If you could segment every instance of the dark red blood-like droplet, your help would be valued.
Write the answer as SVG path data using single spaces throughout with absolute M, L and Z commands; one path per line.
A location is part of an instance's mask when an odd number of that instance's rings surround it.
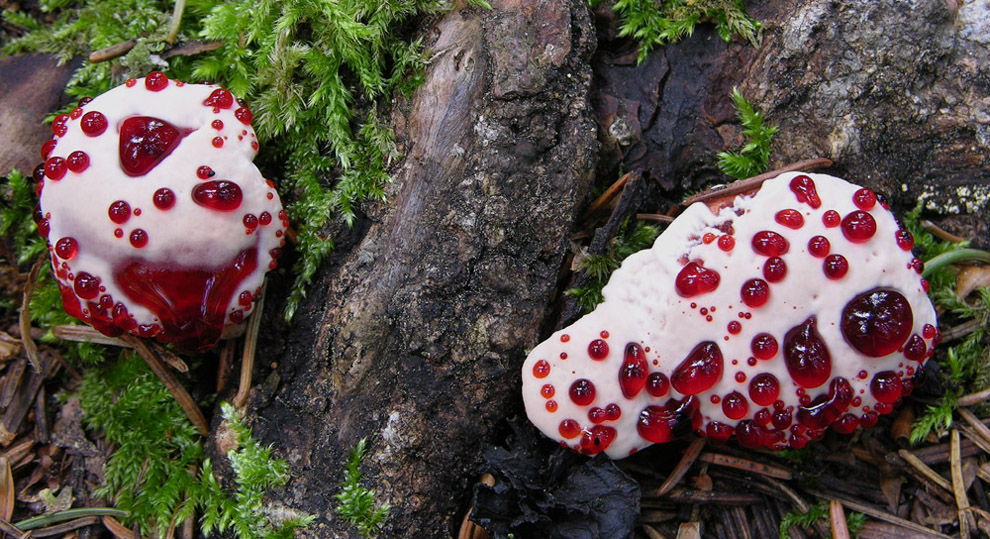
M 908 340 L 904 347 L 904 354 L 907 359 L 920 362 L 926 359 L 928 350 L 925 341 L 921 337 L 914 333 Z
M 245 107 L 240 107 L 235 112 L 235 117 L 242 123 L 246 125 L 250 125 L 253 119 L 253 114 L 249 109 Z
M 717 241 L 717 246 L 723 251 L 727 252 L 732 250 L 735 245 L 735 241 L 733 236 L 727 234 L 719 237 Z
M 216 88 L 202 104 L 206 106 L 222 109 L 228 109 L 232 107 L 234 102 L 233 95 L 228 90 L 221 88 Z
M 708 390 L 720 380 L 723 372 L 723 358 L 721 350 L 715 342 L 707 341 L 698 344 L 675 369 L 671 376 L 671 384 L 675 390 L 686 395 L 695 395 Z
M 588 418 L 592 423 L 597 424 L 604 422 L 606 418 L 605 410 L 598 407 L 594 407 L 588 410 Z
M 640 414 L 637 423 L 637 431 L 642 438 L 653 443 L 665 443 L 671 441 L 675 436 L 673 431 L 677 424 L 676 411 L 667 407 L 655 406 L 650 405 L 646 407 Z
M 224 138 L 219 136 L 212 138 L 211 144 L 216 148 L 222 148 L 224 144 Z
M 607 449 L 617 435 L 617 431 L 612 427 L 597 425 L 582 432 L 582 438 L 580 442 L 580 453 L 587 455 L 595 455 Z
M 55 181 L 60 180 L 66 175 L 67 167 L 65 160 L 61 157 L 52 157 L 45 161 L 45 173 L 46 177 Z
M 80 173 L 86 170 L 90 164 L 89 156 L 85 152 L 78 150 L 69 154 L 66 160 L 66 165 L 69 170 L 76 173 Z
M 646 386 L 647 393 L 654 397 L 663 397 L 668 393 L 670 385 L 669 381 L 666 375 L 660 372 L 653 372 L 647 378 Z
M 908 340 L 913 324 L 913 314 L 909 303 L 904 296 L 893 290 L 877 288 L 858 295 L 846 304 L 841 314 L 840 327 L 847 342 L 858 351 L 870 357 L 882 357 L 894 352 Z
M 713 444 L 719 445 L 727 442 L 734 432 L 734 428 L 719 422 L 712 421 L 707 424 L 705 435 Z
M 798 175 L 793 178 L 788 186 L 795 195 L 798 202 L 802 203 L 806 203 L 811 207 L 817 210 L 821 205 L 821 201 L 817 192 L 814 181 L 809 177 L 805 175 Z
M 754 356 L 762 360 L 768 360 L 774 357 L 778 351 L 778 343 L 774 336 L 768 333 L 759 333 L 752 338 L 751 345 L 751 350 Z
M 258 226 L 258 220 L 256 216 L 252 214 L 245 214 L 242 221 L 245 227 L 250 230 L 255 230 Z
M 64 237 L 59 239 L 54 248 L 56 255 L 63 260 L 70 260 L 74 258 L 78 252 L 78 243 L 73 237 Z
M 769 286 L 767 282 L 761 279 L 750 279 L 743 284 L 740 292 L 743 303 L 752 308 L 759 307 L 767 303 L 770 293 Z
M 822 219 L 823 223 L 827 228 L 831 228 L 838 227 L 841 223 L 841 216 L 837 211 L 833 210 L 828 210 L 823 214 Z
M 122 200 L 119 200 L 114 202 L 109 206 L 108 213 L 109 218 L 115 223 L 120 224 L 124 224 L 130 217 L 131 213 L 131 209 L 128 203 Z
M 67 131 L 67 124 L 70 119 L 70 116 L 66 114 L 59 114 L 53 121 L 52 126 L 52 130 L 54 135 L 60 137 L 64 136 Z
M 853 202 L 860 210 L 867 211 L 873 208 L 877 201 L 876 195 L 869 189 L 865 188 L 861 188 L 854 193 L 852 198 Z
M 824 258 L 830 253 L 830 241 L 825 237 L 820 235 L 816 235 L 809 240 L 808 247 L 808 252 L 813 256 L 819 258 Z
M 722 409 L 724 414 L 730 419 L 737 420 L 745 417 L 748 413 L 748 402 L 742 394 L 734 391 L 725 396 L 722 400 Z
M 595 360 L 603 360 L 608 356 L 609 348 L 607 342 L 602 339 L 595 339 L 590 342 L 588 348 L 588 353 L 591 358 Z
M 912 234 L 908 231 L 904 229 L 900 229 L 895 233 L 896 243 L 901 249 L 905 251 L 909 251 L 913 248 L 914 244 L 914 239 Z
M 936 333 L 936 329 L 933 325 L 929 324 L 925 324 L 923 328 L 922 334 L 925 339 L 930 339 L 934 338 Z
M 610 403 L 605 407 L 605 411 L 606 419 L 612 421 L 618 420 L 621 416 L 621 409 L 618 405 L 614 403 Z
M 800 424 L 810 429 L 817 430 L 823 430 L 840 417 L 849 407 L 853 399 L 853 390 L 848 381 L 843 378 L 834 378 L 829 385 L 829 390 L 827 394 L 819 396 L 812 401 L 801 406 L 797 412 L 797 419 Z
M 872 215 L 865 211 L 857 210 L 846 215 L 842 220 L 841 225 L 841 229 L 845 238 L 853 243 L 863 243 L 869 240 L 876 232 L 876 222 Z
M 835 421 L 830 425 L 832 429 L 841 434 L 851 434 L 859 425 L 859 418 L 852 414 L 844 414 L 841 418 Z
M 174 206 L 175 202 L 175 194 L 170 188 L 161 188 L 156 190 L 153 196 L 153 202 L 156 207 L 161 210 L 167 210 Z
M 198 204 L 206 208 L 218 211 L 232 211 L 237 209 L 241 205 L 242 199 L 242 192 L 240 187 L 236 183 L 226 180 L 215 180 L 208 182 L 197 184 L 192 191 L 192 198 Z
M 783 430 L 788 428 L 791 424 L 793 419 L 792 414 L 792 408 L 789 407 L 785 409 L 775 409 L 772 415 L 771 422 L 777 430 Z
M 765 280 L 771 283 L 776 283 L 781 281 L 787 276 L 787 266 L 783 259 L 779 257 L 770 257 L 765 261 L 763 268 L 763 273 Z
M 648 367 L 645 354 L 642 348 L 638 344 L 630 343 L 625 347 L 623 363 L 619 371 L 618 376 L 620 388 L 625 398 L 631 399 L 640 393 L 646 385 L 648 373 Z
M 772 231 L 760 231 L 755 234 L 752 240 L 752 246 L 755 252 L 761 255 L 769 257 L 778 257 L 788 252 L 789 244 L 787 240 L 781 235 Z
M 679 295 L 687 298 L 713 291 L 717 289 L 720 279 L 720 275 L 715 271 L 704 267 L 698 263 L 692 261 L 683 267 L 678 274 L 675 280 L 675 287 Z
M 130 244 L 136 248 L 141 248 L 148 244 L 148 234 L 142 229 L 136 229 L 131 232 L 130 237 Z
M 838 280 L 845 276 L 848 271 L 848 263 L 844 256 L 837 254 L 833 254 L 826 257 L 823 263 L 823 271 L 827 278 L 834 280 Z
M 764 429 L 751 420 L 743 420 L 736 425 L 735 434 L 737 440 L 741 446 L 751 449 L 757 449 L 762 448 L 765 444 L 765 429 Z
M 594 401 L 596 391 L 593 383 L 589 380 L 581 378 L 573 382 L 569 390 L 569 394 L 571 399 L 574 403 L 582 406 L 590 404 Z
M 43 160 L 47 160 L 50 155 L 57 145 L 57 139 L 48 139 L 42 146 L 41 149 L 41 156 Z
M 786 366 L 791 377 L 800 387 L 807 388 L 819 387 L 829 379 L 831 372 L 831 357 L 827 347 L 817 330 L 815 317 L 809 317 L 805 322 L 789 330 L 784 337 L 783 346 L 783 352 Z
M 84 134 L 90 137 L 95 137 L 104 133 L 108 126 L 108 121 L 104 114 L 97 111 L 92 111 L 83 115 L 80 121 L 80 127 Z
M 742 326 L 740 322 L 734 320 L 727 323 L 727 330 L 730 334 L 735 335 L 739 334 L 742 330 Z
M 121 167 L 126 174 L 133 177 L 137 177 L 146 174 L 156 166 L 176 148 L 181 141 L 184 134 L 173 125 L 161 119 L 145 116 L 138 116 L 129 118 L 123 122 L 120 129 L 119 152 Z
M 251 304 L 254 299 L 252 295 L 249 291 L 244 291 L 240 293 L 238 299 L 238 303 L 243 306 L 247 306 Z
M 860 425 L 866 428 L 870 428 L 876 425 L 878 418 L 878 414 L 871 411 L 864 414 L 860 416 Z
M 76 276 L 73 287 L 74 292 L 82 299 L 89 300 L 96 298 L 99 293 L 100 282 L 99 278 L 95 277 L 88 273 L 84 272 L 80 272 Z
M 795 229 L 800 229 L 804 223 L 804 219 L 802 215 L 798 210 L 792 209 L 779 210 L 775 215 L 775 221 L 780 224 L 788 228 Z
M 211 167 L 203 165 L 197 168 L 197 177 L 204 180 L 212 177 L 215 175 L 215 171 L 213 171 Z
M 558 431 L 563 438 L 568 439 L 572 439 L 581 434 L 581 428 L 579 423 L 572 419 L 566 419 L 561 421 L 558 427 Z
M 902 396 L 902 386 L 901 381 L 896 372 L 892 371 L 883 371 L 876 374 L 871 381 L 870 390 L 871 394 L 881 403 L 892 404 Z
M 777 400 L 779 394 L 780 386 L 776 377 L 769 373 L 762 373 L 755 376 L 751 381 L 749 387 L 749 395 L 751 400 L 756 404 L 760 406 L 768 406 Z
M 145 85 L 148 90 L 155 92 L 163 90 L 168 84 L 168 77 L 161 72 L 155 71 L 148 74 L 145 79 Z
M 265 211 L 259 215 L 259 221 L 260 225 L 265 226 L 269 225 L 272 221 L 272 217 L 269 212 Z M 565 334 L 561 339 L 562 342 L 568 342 L 563 337 L 567 337 Z
M 534 377 L 540 379 L 544 378 L 548 376 L 550 372 L 550 367 L 549 363 L 545 360 L 538 360 L 534 365 L 533 369 L 533 373 Z

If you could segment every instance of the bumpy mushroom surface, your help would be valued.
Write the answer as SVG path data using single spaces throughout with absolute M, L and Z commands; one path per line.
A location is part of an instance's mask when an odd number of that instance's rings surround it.
M 155 72 L 142 79 L 133 79 L 91 100 L 85 99 L 70 114 L 57 117 L 53 124 L 54 137 L 43 146 L 44 168 L 39 182 L 40 204 L 35 216 L 40 234 L 48 239 L 52 265 L 67 312 L 110 336 L 125 332 L 173 343 L 184 350 L 202 350 L 216 344 L 225 325 L 242 321 L 251 311 L 266 272 L 276 266 L 288 222 L 273 184 L 265 180 L 252 161 L 258 150 L 251 111 L 228 91 L 213 85 L 185 84 Z
M 739 196 L 716 211 L 699 202 L 687 208 L 648 249 L 628 258 L 603 290 L 604 301 L 592 312 L 534 348 L 523 365 L 523 396 L 529 418 L 544 434 L 579 452 L 621 458 L 654 443 L 663 443 L 691 430 L 720 442 L 734 435 L 745 448 L 799 448 L 821 437 L 827 427 L 846 434 L 859 426 L 870 427 L 912 389 L 912 378 L 927 360 L 939 338 L 935 312 L 920 274 L 923 264 L 911 254 L 913 239 L 871 191 L 825 174 L 786 173 L 764 183 L 756 194 Z

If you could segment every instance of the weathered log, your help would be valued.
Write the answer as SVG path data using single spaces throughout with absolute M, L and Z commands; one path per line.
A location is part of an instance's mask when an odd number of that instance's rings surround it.
M 593 45 L 590 16 L 583 2 L 539 2 L 523 0 L 502 3 L 490 11 L 476 8 L 460 9 L 447 14 L 430 33 L 434 57 L 423 84 L 396 115 L 406 158 L 396 173 L 387 204 L 373 210 L 361 242 L 327 268 L 288 334 L 275 371 L 255 375 L 265 381 L 253 390 L 248 402 L 256 435 L 289 459 L 292 480 L 273 500 L 319 517 L 303 532 L 308 538 L 352 534 L 356 531 L 333 512 L 348 451 L 367 436 L 370 450 L 364 466 L 366 484 L 376 491 L 379 502 L 392 504 L 383 536 L 444 537 L 456 532 L 482 448 L 507 414 L 520 410 L 517 373 L 525 352 L 539 340 L 542 321 L 547 319 L 572 225 L 588 197 L 596 153 L 595 128 L 587 102 L 590 85 L 589 59 Z

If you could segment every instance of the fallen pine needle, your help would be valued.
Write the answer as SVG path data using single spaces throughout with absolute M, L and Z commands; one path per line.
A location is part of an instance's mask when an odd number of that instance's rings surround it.
M 850 536 L 844 512 L 843 506 L 841 502 L 833 499 L 829 503 L 829 510 L 832 535 L 832 539 L 849 539 Z
M 794 477 L 789 470 L 779 467 L 718 453 L 705 453 L 700 456 L 700 460 L 714 465 L 728 467 L 750 472 L 779 479 L 790 480 Z
M 679 482 L 694 463 L 698 457 L 705 445 L 707 439 L 701 438 L 696 438 L 684 453 L 681 459 L 670 475 L 658 489 L 655 494 L 658 497 L 663 496 L 669 492 Z
M 952 487 L 951 483 L 932 469 L 913 454 L 905 449 L 902 449 L 897 452 L 900 457 L 923 476 L 930 481 L 948 492 L 952 492 Z

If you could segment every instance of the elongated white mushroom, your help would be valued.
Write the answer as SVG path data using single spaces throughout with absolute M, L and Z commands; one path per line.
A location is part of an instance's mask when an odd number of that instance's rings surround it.
M 651 444 L 669 441 L 680 433 L 693 431 L 721 442 L 734 435 L 743 447 L 798 448 L 821 437 L 827 427 L 847 434 L 859 426 L 871 426 L 912 390 L 912 379 L 930 355 L 939 335 L 920 261 L 911 255 L 913 240 L 872 192 L 829 175 L 786 173 L 766 182 L 754 195 L 742 195 L 714 210 L 699 202 L 689 207 L 656 241 L 653 247 L 629 257 L 603 290 L 604 300 L 594 311 L 539 345 L 529 354 L 523 368 L 523 395 L 529 419 L 546 435 L 583 454 L 605 453 L 619 459 Z

